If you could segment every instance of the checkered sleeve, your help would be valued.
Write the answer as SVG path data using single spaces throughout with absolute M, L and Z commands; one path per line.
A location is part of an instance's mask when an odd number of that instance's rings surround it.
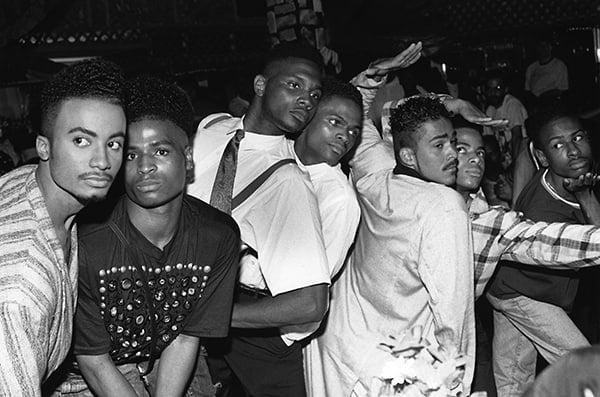
M 523 218 L 521 213 L 498 207 L 492 207 L 488 211 L 472 216 L 472 225 L 474 245 L 475 265 L 476 296 L 481 295 L 485 286 L 493 274 L 497 264 L 500 259 L 510 260 L 530 265 L 559 269 L 569 269 L 586 267 L 600 264 L 600 228 L 594 226 L 559 223 L 534 222 Z

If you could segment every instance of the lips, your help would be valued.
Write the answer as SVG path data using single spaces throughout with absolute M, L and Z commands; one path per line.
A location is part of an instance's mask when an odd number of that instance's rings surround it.
M 110 174 L 85 174 L 79 177 L 89 185 L 96 188 L 104 188 L 109 187 L 113 180 L 113 178 Z
M 290 113 L 297 119 L 302 122 L 303 122 L 307 121 L 308 117 L 308 113 L 307 111 L 303 109 L 297 108 L 298 109 L 294 109 L 290 110 Z
M 580 169 L 588 166 L 589 165 L 589 161 L 586 159 L 576 159 L 578 160 L 573 160 L 569 162 L 569 167 L 572 169 Z
M 158 189 L 161 183 L 158 179 L 152 179 L 148 178 L 150 179 L 145 179 L 135 182 L 135 186 L 138 191 L 145 192 L 152 191 Z
M 469 168 L 464 170 L 464 173 L 474 177 L 481 178 L 483 174 L 482 170 L 478 168 Z
M 456 172 L 457 170 L 458 162 L 457 160 L 453 160 L 447 164 L 441 169 L 444 171 L 451 171 Z
M 334 143 L 330 143 L 329 145 L 336 154 L 340 156 L 345 154 L 346 150 L 346 146 L 341 144 Z

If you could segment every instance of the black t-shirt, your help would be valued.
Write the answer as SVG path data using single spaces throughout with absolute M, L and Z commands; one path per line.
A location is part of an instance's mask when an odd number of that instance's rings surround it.
M 489 291 L 493 296 L 503 299 L 512 298 L 521 295 L 540 301 L 556 305 L 568 311 L 572 308 L 579 282 L 576 271 L 536 268 L 510 261 L 501 261 Z M 586 224 L 582 211 L 552 196 L 541 183 L 544 173 L 543 169 L 532 178 L 520 195 L 516 203 L 516 209 L 523 212 L 525 217 L 534 221 L 555 222 L 562 222 L 576 224 Z
M 82 225 L 79 230 L 79 293 L 74 332 L 74 354 L 97 355 L 108 353 L 116 364 L 138 361 L 150 357 L 152 326 L 146 297 L 150 296 L 155 309 L 156 358 L 179 333 L 199 337 L 224 337 L 228 333 L 240 249 L 239 228 L 231 217 L 190 196 L 184 196 L 178 229 L 170 242 L 161 250 L 148 241 L 131 223 L 126 211 L 126 197 L 120 199 L 107 222 L 99 224 Z M 132 255 L 110 226 L 111 221 L 117 225 L 136 253 Z

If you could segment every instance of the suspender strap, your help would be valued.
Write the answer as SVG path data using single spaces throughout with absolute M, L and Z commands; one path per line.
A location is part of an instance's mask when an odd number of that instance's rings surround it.
M 284 159 L 277 162 L 272 165 L 255 179 L 232 199 L 232 210 L 241 204 L 253 194 L 274 172 L 279 168 L 286 164 L 296 163 L 294 159 Z

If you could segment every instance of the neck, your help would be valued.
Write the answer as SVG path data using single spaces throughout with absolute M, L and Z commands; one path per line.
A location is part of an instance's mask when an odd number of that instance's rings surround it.
M 457 186 L 456 185 L 456 190 L 461 196 L 467 204 L 467 206 L 468 206 L 471 200 L 471 196 L 470 195 L 472 192 L 468 190 L 462 189 L 461 187 Z
M 155 208 L 145 208 L 137 204 L 127 197 L 126 205 L 128 216 L 131 222 L 144 236 L 150 242 L 161 250 L 170 242 L 174 235 L 179 225 L 181 206 L 182 208 L 183 192 L 178 197 L 165 204 Z
M 57 236 L 63 245 L 65 246 L 76 214 L 84 207 L 78 200 L 55 184 L 52 178 L 47 161 L 42 161 L 39 165 L 36 171 L 36 179 L 46 206 L 50 217 L 54 226 Z
M 553 57 L 552 56 L 549 56 L 541 58 L 539 60 L 540 65 L 541 64 L 545 64 L 551 61 Z
M 318 161 L 312 159 L 308 153 L 306 141 L 304 137 L 305 133 L 297 138 L 294 143 L 294 150 L 296 154 L 300 160 L 303 165 L 312 165 L 318 163 Z
M 577 202 L 575 196 L 564 188 L 564 178 L 560 176 L 555 174 L 549 170 L 546 176 L 546 181 L 550 187 L 554 190 L 554 192 L 564 199 L 567 200 Z
M 255 97 L 252 101 L 244 118 L 244 130 L 258 134 L 265 135 L 278 136 L 285 135 L 285 131 L 283 131 L 265 119 L 261 108 L 260 97 Z

